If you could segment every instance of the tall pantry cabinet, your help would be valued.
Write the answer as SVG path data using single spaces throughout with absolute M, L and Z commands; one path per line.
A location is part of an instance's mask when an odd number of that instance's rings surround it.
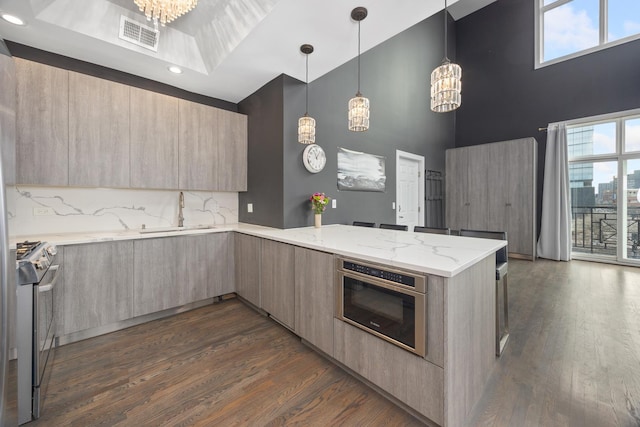
M 536 234 L 536 190 L 537 144 L 534 138 L 518 139 L 446 150 L 446 218 L 448 227 L 455 230 L 466 229 L 497 231 L 507 231 L 509 256 L 535 260 Z

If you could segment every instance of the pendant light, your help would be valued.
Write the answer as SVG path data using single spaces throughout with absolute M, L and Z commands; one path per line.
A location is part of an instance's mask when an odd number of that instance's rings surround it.
M 444 58 L 442 64 L 431 73 L 431 110 L 435 112 L 448 112 L 457 109 L 461 103 L 461 78 L 462 70 L 460 66 L 450 61 L 447 56 L 447 37 L 448 39 L 447 27 L 448 16 L 447 9 L 447 2 L 445 0 L 444 19 Z
M 354 98 L 350 99 L 348 106 L 349 110 L 348 116 L 349 130 L 358 132 L 368 130 L 369 126 L 369 99 L 362 96 L 360 92 L 360 58 L 361 54 L 360 37 L 360 22 L 365 19 L 368 13 L 366 8 L 362 7 L 357 7 L 351 11 L 351 17 L 353 20 L 358 22 L 358 89 Z
M 304 44 L 300 47 L 300 51 L 306 56 L 306 107 L 304 116 L 300 117 L 298 123 L 298 142 L 302 144 L 315 144 L 315 133 L 316 131 L 315 126 L 316 124 L 315 119 L 308 115 L 308 64 L 309 56 L 314 50 L 313 46 L 309 44 Z

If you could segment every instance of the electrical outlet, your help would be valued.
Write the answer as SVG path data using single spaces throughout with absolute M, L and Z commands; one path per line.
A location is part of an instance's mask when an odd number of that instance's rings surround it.
M 247 206 L 247 212 L 249 213 L 253 213 L 253 205 L 252 203 L 248 203 Z
M 392 209 L 394 209 L 395 211 L 396 207 L 396 203 L 394 202 L 392 202 Z
M 334 210 L 337 206 L 337 201 L 336 199 L 332 199 L 332 207 Z
M 51 216 L 55 214 L 53 208 L 49 207 L 36 207 L 34 208 L 33 209 L 33 216 Z

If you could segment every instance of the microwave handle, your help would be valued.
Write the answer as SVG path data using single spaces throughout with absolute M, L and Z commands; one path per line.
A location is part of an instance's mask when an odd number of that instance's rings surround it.
M 59 265 L 55 265 L 50 267 L 50 270 L 54 270 L 55 274 L 53 278 L 48 284 L 44 285 L 39 285 L 38 288 L 38 292 L 41 293 L 47 292 L 52 290 L 54 287 L 57 281 L 59 273 Z

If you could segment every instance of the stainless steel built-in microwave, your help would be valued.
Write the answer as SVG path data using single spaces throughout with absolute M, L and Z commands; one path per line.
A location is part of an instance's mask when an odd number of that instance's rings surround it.
M 340 257 L 337 261 L 336 304 L 336 317 L 418 355 L 426 356 L 426 280 L 424 276 L 364 263 Z

